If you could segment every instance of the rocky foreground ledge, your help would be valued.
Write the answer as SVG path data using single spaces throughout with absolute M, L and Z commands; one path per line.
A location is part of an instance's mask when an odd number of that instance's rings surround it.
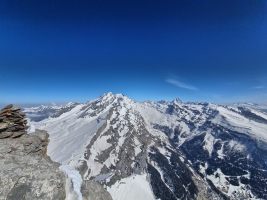
M 47 132 L 39 130 L 32 134 L 31 135 L 27 134 L 27 121 L 24 113 L 22 113 L 20 109 L 13 106 L 12 104 L 3 108 L 0 112 L 0 200 L 53 200 L 57 199 L 60 200 L 64 200 L 66 195 L 65 190 L 65 176 L 59 169 L 59 165 L 51 160 L 46 154 L 48 142 L 48 136 Z
M 73 181 L 59 169 L 59 163 L 53 162 L 47 154 L 47 148 L 49 141 L 47 132 L 42 130 L 37 130 L 33 133 L 27 135 L 27 121 L 24 114 L 19 107 L 18 109 L 12 105 L 8 105 L 0 111 L 0 200 L 72 200 L 76 200 L 80 199 L 75 192 L 73 194 Z M 89 181 L 83 181 L 81 186 L 82 200 L 112 200 L 110 195 L 102 186 L 95 182 Z

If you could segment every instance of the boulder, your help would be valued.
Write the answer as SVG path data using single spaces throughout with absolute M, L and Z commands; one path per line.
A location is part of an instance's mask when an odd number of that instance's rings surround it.
M 110 194 L 103 188 L 103 186 L 96 182 L 91 180 L 90 181 L 86 180 L 88 181 L 83 181 L 82 187 L 81 190 L 83 196 L 83 200 L 112 200 L 112 198 Z

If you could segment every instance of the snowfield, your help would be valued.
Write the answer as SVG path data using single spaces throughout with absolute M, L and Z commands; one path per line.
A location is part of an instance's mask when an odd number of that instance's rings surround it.
M 114 200 L 141 200 L 155 200 L 155 198 L 152 191 L 150 186 L 147 180 L 147 176 L 148 175 L 145 174 L 141 175 L 135 175 L 121 180 L 117 182 L 109 188 L 108 189 L 113 199 Z

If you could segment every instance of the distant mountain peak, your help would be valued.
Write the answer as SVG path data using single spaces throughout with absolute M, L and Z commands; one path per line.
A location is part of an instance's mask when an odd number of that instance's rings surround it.
M 182 100 L 180 98 L 176 97 L 172 102 L 175 104 L 181 104 L 182 102 Z
M 118 101 L 124 101 L 130 103 L 130 102 L 134 102 L 134 100 L 133 100 L 124 94 L 120 93 L 116 93 L 108 92 L 109 93 L 104 93 L 104 95 L 103 95 L 99 98 L 96 100 L 102 99 L 100 100 L 107 101 L 111 101 L 116 99 Z

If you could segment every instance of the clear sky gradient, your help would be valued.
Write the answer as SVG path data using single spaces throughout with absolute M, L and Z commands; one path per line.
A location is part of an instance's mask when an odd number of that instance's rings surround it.
M 50 102 L 84 101 L 94 98 L 106 92 L 123 93 L 137 100 L 147 100 L 171 99 L 178 97 L 186 101 L 208 101 L 222 103 L 240 101 L 267 102 L 267 0 L 153 0 L 117 1 L 105 0 L 75 1 L 29 0 L 25 1 L 1 0 L 0 5 L 0 103 L 27 103 Z

